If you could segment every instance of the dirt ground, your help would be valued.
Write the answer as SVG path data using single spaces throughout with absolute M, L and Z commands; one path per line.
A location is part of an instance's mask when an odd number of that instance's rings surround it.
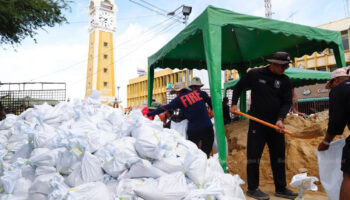
M 328 121 L 328 113 L 321 113 L 306 119 L 292 115 L 287 117 L 285 121 L 285 127 L 298 137 L 286 136 L 286 171 L 288 188 L 292 189 L 289 183 L 294 175 L 304 172 L 308 172 L 308 176 L 316 176 L 319 180 L 318 166 L 317 161 L 316 150 L 319 144 L 323 139 L 323 135 L 326 133 Z M 225 130 L 228 143 L 228 147 L 229 151 L 227 159 L 228 172 L 234 174 L 239 174 L 244 181 L 247 182 L 246 165 L 246 147 L 248 127 L 249 120 L 243 120 L 245 121 L 234 122 L 225 126 Z M 264 191 L 270 194 L 270 199 L 282 199 L 273 196 L 274 190 L 274 186 L 268 148 L 266 144 L 262 157 L 260 165 L 260 188 Z M 318 192 L 307 191 L 305 199 L 328 199 L 320 182 L 316 182 L 319 190 Z M 346 127 L 345 135 L 337 136 L 334 140 L 345 138 L 350 132 Z M 247 183 L 242 188 L 246 191 Z

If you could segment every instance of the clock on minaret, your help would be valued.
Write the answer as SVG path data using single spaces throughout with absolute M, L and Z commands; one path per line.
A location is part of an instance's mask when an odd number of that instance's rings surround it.
M 89 32 L 90 36 L 89 41 L 88 64 L 85 96 L 87 97 L 91 95 L 92 90 L 97 90 L 101 92 L 101 102 L 106 103 L 115 101 L 115 90 L 114 67 L 114 56 L 113 35 L 116 25 L 116 16 L 117 8 L 113 0 L 90 0 L 89 11 Z

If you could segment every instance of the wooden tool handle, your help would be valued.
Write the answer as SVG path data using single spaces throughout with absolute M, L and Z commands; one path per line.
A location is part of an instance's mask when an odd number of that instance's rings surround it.
M 232 113 L 235 114 L 243 116 L 255 121 L 264 125 L 275 129 L 279 129 L 279 127 L 277 127 L 277 126 L 265 121 L 259 119 L 247 114 L 237 111 L 231 110 Z M 283 133 L 290 135 L 292 135 L 292 133 L 285 129 L 281 130 L 283 131 Z

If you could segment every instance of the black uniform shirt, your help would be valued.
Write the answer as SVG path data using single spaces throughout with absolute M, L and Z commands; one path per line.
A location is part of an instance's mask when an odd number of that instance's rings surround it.
M 329 119 L 328 128 L 327 132 L 332 135 L 341 135 L 343 132 L 346 125 L 348 125 L 349 130 L 350 128 L 350 80 L 347 80 L 332 89 L 329 95 Z
M 246 75 L 242 77 L 233 90 L 232 100 L 232 104 L 235 105 L 237 104 L 239 97 L 241 93 L 244 89 L 251 89 L 251 105 L 249 113 L 254 116 L 263 120 L 267 121 L 271 123 L 275 123 L 279 119 L 284 119 L 290 108 L 292 104 L 292 87 L 290 82 L 289 77 L 284 74 L 280 75 L 272 73 L 268 67 L 263 68 L 258 68 L 250 70 Z

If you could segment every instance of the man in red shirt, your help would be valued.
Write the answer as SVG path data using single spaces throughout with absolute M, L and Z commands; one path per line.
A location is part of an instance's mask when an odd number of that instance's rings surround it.
M 154 102 L 156 101 L 152 102 L 150 107 L 145 106 L 141 111 L 144 116 L 151 112 L 155 110 L 162 105 L 158 102 Z M 154 116 L 149 116 L 148 119 L 153 120 L 154 118 Z

